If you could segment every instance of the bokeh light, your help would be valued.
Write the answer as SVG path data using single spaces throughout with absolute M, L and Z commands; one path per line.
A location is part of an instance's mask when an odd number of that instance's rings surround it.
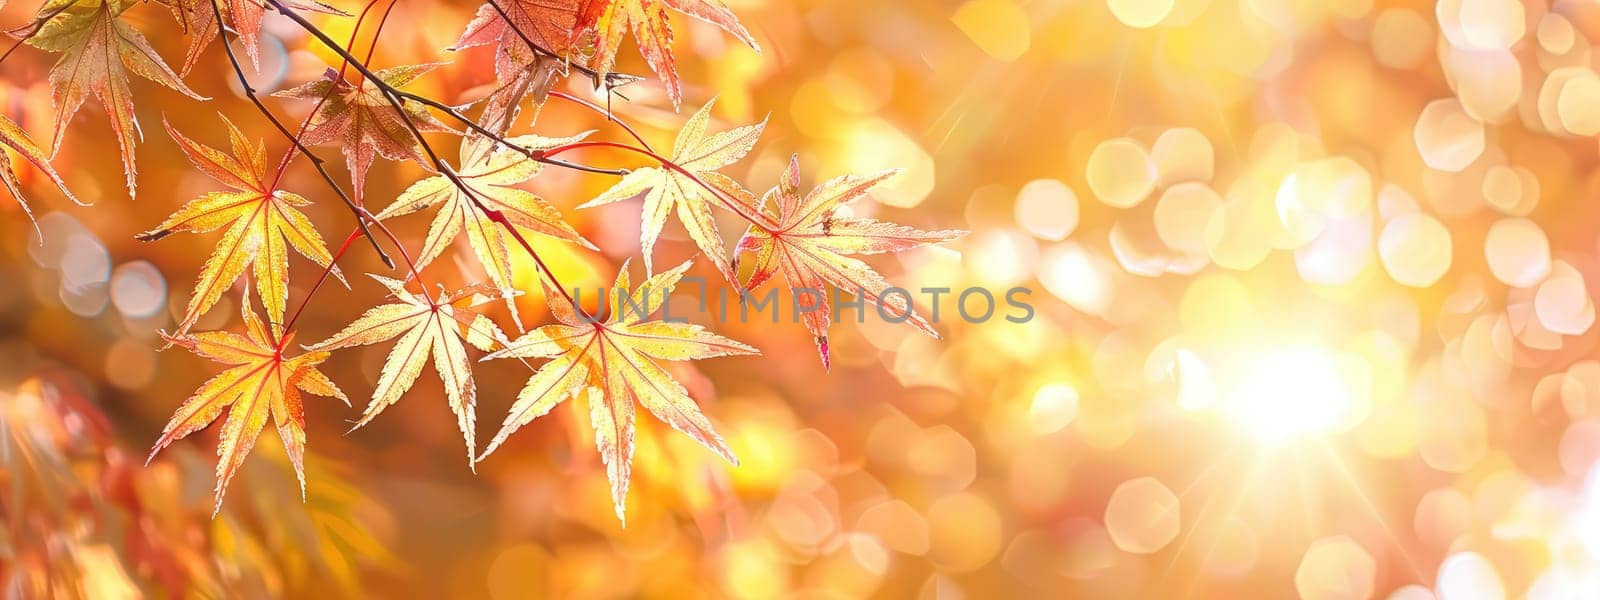
M 116 152 L 93 142 L 103 116 L 78 116 L 53 162 L 92 208 L 69 205 L 20 160 L 11 163 L 33 202 L 38 227 L 0 197 L 0 446 L 0 482 L 30 492 L 0 500 L 0 512 L 60 527 L 0 537 L 0 576 L 19 563 L 96 573 L 97 589 L 166 595 L 162 573 L 192 573 L 201 596 L 299 594 L 516 598 L 541 596 L 1359 598 L 1410 600 L 1600 598 L 1600 365 L 1595 300 L 1600 289 L 1600 62 L 1600 5 L 1590 2 L 1336 0 L 812 1 L 742 0 L 728 3 L 763 46 L 759 54 L 692 19 L 673 18 L 686 101 L 676 113 L 656 81 L 638 81 L 609 96 L 577 76 L 555 88 L 606 106 L 661 150 L 691 112 L 716 96 L 712 130 L 768 119 L 767 133 L 746 159 L 724 170 L 760 196 L 798 153 L 806 188 L 839 175 L 901 167 L 898 179 L 837 215 L 972 233 L 951 245 L 861 257 L 897 287 L 984 288 L 1001 300 L 1018 287 L 1033 311 L 1026 322 L 961 320 L 956 295 L 914 297 L 940 339 L 848 307 L 829 331 L 832 369 L 815 364 L 814 340 L 787 313 L 778 319 L 689 318 L 761 349 L 764 356 L 706 361 L 674 371 L 741 460 L 731 468 L 667 427 L 642 418 L 626 529 L 615 523 L 585 406 L 558 408 L 472 473 L 461 467 L 454 423 L 428 376 L 386 422 L 345 436 L 361 405 L 307 404 L 307 428 L 315 453 L 306 506 L 270 434 L 240 483 L 239 508 L 207 520 L 213 436 L 139 467 L 167 414 L 216 369 L 163 349 L 214 236 L 146 244 L 131 237 L 209 186 L 154 125 L 162 113 L 211 143 L 227 135 L 210 113 L 223 112 L 277 156 L 286 147 L 238 88 L 222 55 L 208 55 L 185 80 L 216 100 L 183 106 L 140 83 L 139 200 L 118 190 Z M 616 180 L 549 168 L 523 186 L 554 203 L 601 253 L 533 238 L 539 256 L 588 290 L 640 253 L 638 202 L 576 210 Z M 376 64 L 454 61 L 415 89 L 473 112 L 495 77 L 488 49 L 444 52 L 482 2 L 396 3 Z M 300 322 L 303 344 L 331 332 L 383 298 L 362 273 L 394 274 L 358 244 Z M 0 106 L 36 139 L 51 139 L 50 56 L 25 49 L 5 60 Z M 265 93 L 320 76 L 329 57 L 284 19 L 268 14 L 258 86 Z M 606 118 L 554 99 L 518 122 L 541 134 L 631 140 Z M 323 237 L 337 243 L 353 222 L 307 162 L 285 171 Z M 509 407 L 525 368 L 485 363 L 475 370 L 484 429 Z M 336 353 L 326 371 L 356 399 L 371 391 L 387 348 Z M 171 63 L 185 44 L 158 3 L 131 3 L 126 15 Z M 380 160 L 367 183 L 367 202 L 383 207 L 425 170 Z M 534 263 L 514 259 L 522 324 L 548 323 Z M 452 285 L 483 278 L 469 250 L 448 248 L 426 275 Z M 656 250 L 656 266 L 700 257 L 687 231 L 668 225 Z M 196 327 L 234 328 L 236 287 Z M 393 223 L 399 241 L 415 249 L 429 236 L 427 221 Z M 26 25 L 38 3 L 10 2 L 0 12 L 7 29 Z M 291 256 L 290 299 L 312 287 L 309 264 Z M 730 247 L 746 224 L 723 210 L 716 225 Z M 604 166 L 646 166 L 623 153 L 580 154 Z M 316 15 L 333 37 L 349 35 L 354 18 Z M 696 264 L 709 293 L 732 292 L 707 265 Z M 644 75 L 648 65 L 628 49 L 617 70 Z M 74 501 L 40 502 L 62 488 Z

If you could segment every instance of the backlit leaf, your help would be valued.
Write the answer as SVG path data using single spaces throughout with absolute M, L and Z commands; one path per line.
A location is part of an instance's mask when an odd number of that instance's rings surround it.
M 895 252 L 956 239 L 967 232 L 954 230 L 926 231 L 865 218 L 835 218 L 837 209 L 866 195 L 873 188 L 896 174 L 894 170 L 866 177 L 852 175 L 839 177 L 819 185 L 803 197 L 799 193 L 798 157 L 794 158 L 777 186 L 766 194 L 764 203 L 766 214 L 774 216 L 778 227 L 752 223 L 735 249 L 737 261 L 746 252 L 753 255 L 752 271 L 743 286 L 753 291 L 781 270 L 795 294 L 796 308 L 809 331 L 814 335 L 825 368 L 830 362 L 827 330 L 831 321 L 828 286 L 859 297 L 872 307 L 884 310 L 891 318 L 902 318 L 923 332 L 938 337 L 931 325 L 913 310 L 905 296 L 882 294 L 891 284 L 863 261 L 848 256 Z M 748 192 L 736 191 L 733 195 L 752 205 L 755 200 Z
M 732 283 L 734 275 L 711 209 L 714 195 L 685 173 L 664 166 L 636 169 L 598 197 L 580 206 L 586 208 L 624 200 L 644 194 L 641 234 L 641 248 L 647 272 L 653 272 L 652 253 L 669 214 L 675 212 L 695 243 L 713 264 Z M 675 140 L 672 162 L 702 181 L 721 178 L 715 171 L 741 159 L 754 147 L 765 126 L 765 122 L 707 135 L 706 130 L 714 100 L 697 111 L 686 123 Z
M 560 57 L 565 56 L 572 45 L 572 34 L 576 22 L 579 0 L 496 0 L 494 4 L 486 3 L 479 7 L 473 20 L 468 23 L 454 47 L 464 49 L 493 44 L 504 46 L 527 46 L 529 42 Z
M 168 336 L 167 340 L 205 358 L 231 366 L 206 382 L 176 411 L 152 450 L 151 457 L 175 441 L 207 427 L 227 410 L 228 416 L 219 437 L 215 510 L 219 510 L 228 485 L 270 417 L 278 430 L 300 483 L 303 497 L 305 484 L 303 462 L 305 439 L 302 391 L 348 401 L 344 394 L 314 367 L 328 358 L 327 352 L 310 352 L 288 359 L 283 352 L 290 342 L 276 326 L 270 327 L 255 315 L 247 297 L 241 301 L 241 312 L 246 331 L 244 335 L 218 331 Z
M 488 318 L 474 311 L 474 307 L 503 294 L 485 285 L 469 286 L 451 293 L 442 293 L 435 299 L 408 291 L 404 282 L 374 275 L 374 279 L 386 287 L 398 302 L 374 307 L 344 329 L 328 339 L 306 348 L 315 351 L 327 351 L 382 342 L 398 338 L 382 369 L 371 400 L 355 427 L 359 428 L 369 423 L 410 389 L 431 355 L 435 369 L 444 384 L 447 399 L 464 437 L 470 463 L 475 454 L 475 419 L 476 387 L 464 344 L 470 343 L 484 352 L 503 347 L 505 336 Z
M 204 265 L 178 330 L 179 334 L 186 332 L 250 266 L 254 266 L 255 280 L 269 321 L 281 324 L 287 300 L 287 252 L 290 248 L 326 268 L 333 260 L 321 237 L 309 219 L 298 209 L 311 203 L 299 195 L 276 188 L 277 181 L 266 172 L 263 146 L 249 143 L 229 121 L 231 155 L 190 140 L 166 122 L 166 129 L 196 168 L 233 190 L 207 193 L 189 202 L 152 230 L 135 237 L 151 242 L 176 232 L 204 232 L 226 228 L 219 243 Z M 342 279 L 336 266 L 333 273 Z
M 220 6 L 213 8 L 213 0 L 158 0 L 167 5 L 190 39 L 181 72 L 185 77 L 219 34 L 216 15 L 220 11 L 227 29 L 236 32 L 253 67 L 259 69 L 260 45 L 260 32 L 267 5 L 257 0 L 223 0 Z M 340 10 L 316 1 L 284 0 L 285 5 L 296 10 L 317 12 L 349 16 Z
M 23 129 L 4 115 L 0 115 L 0 143 L 14 150 L 17 154 L 44 173 L 62 192 L 67 198 L 81 205 L 87 205 L 72 194 L 61 177 L 51 165 L 44 151 L 36 145 Z M 21 190 L 20 183 L 12 170 L 10 157 L 4 150 L 0 150 L 0 182 L 8 189 L 31 220 L 33 215 Z
M 341 78 L 339 72 L 329 68 L 321 79 L 273 95 L 322 102 L 303 133 L 302 142 L 308 145 L 337 144 L 345 155 L 357 200 L 363 198 L 365 176 L 376 156 L 392 160 L 413 160 L 427 168 L 431 168 L 405 120 L 409 120 L 419 132 L 456 132 L 432 116 L 422 104 L 403 100 L 404 114 L 391 105 L 378 86 L 371 85 L 363 78 L 354 82 Z M 431 63 L 388 68 L 373 73 L 385 83 L 399 89 L 443 64 Z
M 549 358 L 525 384 L 502 427 L 479 460 L 493 453 L 511 434 L 569 398 L 585 395 L 599 452 L 606 467 L 618 520 L 623 520 L 634 441 L 633 406 L 637 401 L 655 416 L 735 465 L 737 460 L 685 389 L 655 361 L 679 361 L 759 353 L 756 349 L 705 330 L 700 325 L 648 319 L 648 314 L 662 305 L 691 263 L 686 262 L 679 267 L 653 275 L 630 294 L 625 264 L 611 290 L 619 297 L 609 317 L 603 321 L 581 318 L 576 307 L 556 290 L 546 290 L 553 313 L 561 322 L 533 330 L 487 358 Z
M 516 227 L 594 248 L 562 219 L 557 209 L 541 198 L 515 186 L 532 178 L 543 166 L 519 151 L 499 146 L 487 138 L 472 134 L 462 145 L 461 166 L 456 174 L 467 192 L 443 175 L 426 178 L 413 184 L 377 216 L 381 221 L 432 207 L 438 208 L 423 246 L 416 259 L 419 267 L 428 265 L 464 232 L 477 258 L 495 285 L 502 289 L 512 289 L 511 236 L 480 209 L 478 203 L 503 213 Z M 568 138 L 545 138 L 531 135 L 507 139 L 520 148 L 542 150 L 582 140 L 588 133 Z
M 129 4 L 126 0 L 52 0 L 40 8 L 39 15 L 55 14 L 27 42 L 34 47 L 63 54 L 49 73 L 56 116 L 53 150 L 60 150 L 67 125 L 89 95 L 94 95 L 106 111 L 121 152 L 126 183 L 131 196 L 136 188 L 135 146 L 141 135 L 134 113 L 133 99 L 127 75 L 130 71 L 196 99 L 206 99 L 187 87 L 165 63 L 141 34 L 119 18 Z
M 542 103 L 550 90 L 568 71 L 568 61 L 586 62 L 585 45 L 572 39 L 579 0 L 498 0 L 480 6 L 474 18 L 466 27 L 452 49 L 459 50 L 494 44 L 494 65 L 499 87 L 488 99 L 488 104 L 515 107 L 527 96 L 532 96 L 536 104 Z M 486 116 L 480 124 L 499 132 L 510 126 L 511 112 L 502 126 L 491 123 Z
M 613 65 L 624 35 L 631 31 L 646 61 L 662 80 L 668 96 L 676 107 L 681 101 L 680 84 L 672 52 L 673 34 L 668 17 L 669 8 L 712 24 L 728 32 L 752 48 L 759 50 L 758 44 L 733 13 L 719 0 L 581 0 L 574 36 L 595 32 L 595 63 L 602 72 L 609 71 Z

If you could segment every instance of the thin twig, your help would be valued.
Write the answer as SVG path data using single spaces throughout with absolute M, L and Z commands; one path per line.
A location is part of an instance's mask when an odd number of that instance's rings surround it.
M 315 295 L 321 288 L 335 268 L 337 263 L 349 249 L 354 240 L 361 236 L 361 231 L 354 228 L 338 249 L 331 257 L 328 264 L 324 269 L 299 305 L 284 324 L 282 328 L 285 332 L 291 331 L 299 318 L 309 304 L 309 299 Z M 283 339 L 289 339 L 286 334 Z
M 516 145 L 503 136 L 488 129 L 462 114 L 455 108 L 433 99 L 417 94 L 400 90 L 378 81 L 375 85 L 405 100 L 411 100 L 435 109 L 462 123 L 474 131 L 501 145 L 505 146 L 538 162 L 591 173 L 624 176 L 630 172 L 626 169 L 607 169 L 547 158 L 536 150 Z M 367 80 L 376 80 L 373 76 Z
M 685 176 L 718 199 L 728 209 L 755 226 L 771 233 L 776 232 L 776 225 L 759 213 L 753 214 L 747 213 L 739 203 L 730 198 L 721 190 L 709 184 L 697 175 L 671 160 L 650 150 L 616 142 L 606 141 L 580 141 L 548 149 L 544 153 L 547 157 L 578 149 L 590 147 L 605 147 L 625 150 L 646 156 L 658 162 L 662 167 Z
M 362 230 L 354 228 L 345 241 L 331 257 L 328 264 L 282 328 L 285 331 L 290 331 L 302 313 L 336 267 L 338 261 L 347 253 L 353 240 L 360 236 Z M 427 285 L 422 281 L 417 264 L 409 255 L 393 232 L 384 224 L 368 213 L 363 217 L 371 219 L 395 246 L 410 271 L 411 279 L 417 282 L 426 300 L 433 306 L 438 306 L 427 292 Z
M 379 37 L 393 9 L 397 4 L 399 0 L 390 0 L 384 11 L 374 32 L 372 41 L 369 45 L 365 60 L 370 63 L 377 47 Z M 352 46 L 355 40 L 354 31 L 351 38 Z
M 301 300 L 292 315 L 282 328 L 287 332 L 291 329 L 336 268 L 337 263 L 348 251 L 353 241 L 362 234 L 362 229 L 358 227 L 353 229 L 322 271 L 315 283 Z M 353 50 L 365 20 L 371 10 L 380 0 L 368 0 L 356 21 L 346 45 L 346 50 Z M 336 91 L 330 88 L 329 92 L 323 95 L 307 114 L 295 135 L 296 140 L 301 139 L 318 111 Z M 275 178 L 275 182 L 281 179 L 292 160 L 298 153 L 292 149 L 285 153 L 280 161 Z M 398 248 L 419 285 L 426 287 L 421 281 L 415 265 L 405 253 L 404 248 L 397 243 Z M 358 215 L 358 224 L 366 222 L 366 214 Z M 340 77 L 348 67 L 348 63 L 343 63 L 340 68 Z M 395 239 L 391 231 L 387 233 L 390 238 Z M 379 31 L 384 23 L 380 21 Z M 372 220 L 382 226 L 382 222 Z M 375 33 L 374 46 L 377 42 Z M 390 7 L 395 3 L 391 0 Z
M 296 132 L 295 136 L 296 140 L 302 139 L 305 133 L 323 105 L 330 99 L 336 90 L 331 85 L 329 91 L 322 96 L 307 113 Z M 380 0 L 368 0 L 357 17 L 346 45 L 347 50 L 352 50 L 357 40 L 366 18 L 372 9 Z M 279 163 L 274 179 L 274 185 L 281 180 L 292 161 L 299 153 L 292 149 L 283 155 Z M 342 62 L 339 71 L 341 81 L 349 64 Z
M 570 101 L 606 117 L 608 121 L 618 125 L 639 143 L 644 148 L 653 152 L 655 151 L 646 140 L 626 122 L 617 118 L 613 112 L 589 101 L 560 91 L 550 91 L 551 96 Z

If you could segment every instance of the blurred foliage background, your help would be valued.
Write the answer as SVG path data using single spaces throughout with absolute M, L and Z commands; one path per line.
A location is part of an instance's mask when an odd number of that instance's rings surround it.
M 900 166 L 907 175 L 853 210 L 928 229 L 970 228 L 967 239 L 874 262 L 904 287 L 1032 287 L 1033 321 L 961 323 L 945 297 L 940 341 L 868 318 L 834 325 L 834 368 L 825 374 L 797 323 L 715 323 L 717 331 L 761 348 L 764 356 L 707 361 L 680 376 L 743 461 L 735 468 L 643 418 L 627 529 L 618 528 L 586 422 L 568 406 L 529 426 L 474 474 L 465 469 L 435 375 L 425 374 L 407 400 L 369 427 L 341 436 L 357 413 L 329 401 L 309 404 L 310 500 L 302 507 L 277 442 L 264 439 L 219 517 L 209 520 L 211 432 L 142 467 L 139 458 L 171 411 L 213 368 L 184 353 L 158 351 L 210 246 L 206 235 L 142 244 L 131 237 L 212 184 L 193 171 L 156 125 L 164 115 L 199 140 L 222 139 L 221 112 L 281 152 L 283 144 L 243 99 L 219 50 L 211 52 L 186 80 L 208 103 L 139 81 L 141 195 L 127 199 L 102 111 L 83 111 L 55 164 L 92 208 L 71 207 L 23 168 L 40 219 L 36 231 L 13 202 L 0 203 L 0 483 L 0 576 L 15 594 L 228 591 L 242 595 L 328 592 L 439 596 L 985 596 L 1047 593 L 1099 597 L 1572 598 L 1600 596 L 1600 363 L 1595 359 L 1594 292 L 1600 279 L 1594 202 L 1600 83 L 1588 36 L 1600 34 L 1600 6 L 1585 1 L 1181 0 L 729 1 L 765 50 L 759 55 L 706 25 L 674 16 L 688 108 L 718 96 L 715 117 L 729 125 L 772 119 L 757 151 L 727 172 L 764 188 L 797 151 L 809 179 Z M 493 81 L 488 49 L 447 53 L 476 2 L 398 2 L 374 54 L 376 66 L 453 60 L 410 89 L 454 103 L 480 98 Z M 604 252 L 540 244 L 566 282 L 595 287 L 638 250 L 638 202 L 574 211 L 612 180 L 548 169 L 530 183 Z M 41 140 L 51 127 L 46 55 L 25 49 L 5 62 L 0 107 Z M 286 22 L 269 18 L 259 86 L 268 92 L 311 80 L 333 60 Z M 666 145 L 683 119 L 650 81 L 622 89 L 612 108 Z M 382 296 L 375 284 L 323 293 L 300 327 L 311 336 L 330 334 Z M 366 395 L 387 348 L 341 351 L 324 367 L 353 397 Z M 478 369 L 482 418 L 497 423 L 527 373 L 504 363 Z M 354 223 L 302 161 L 292 171 L 325 238 Z M 184 45 L 164 7 L 145 4 L 127 14 L 171 62 Z M 550 136 L 609 127 L 592 113 L 552 100 L 533 128 Z M 379 162 L 366 184 L 377 207 L 423 174 L 415 165 Z M 695 254 L 689 238 L 673 224 L 659 252 L 667 265 Z M 470 258 L 432 269 L 438 279 L 482 277 Z M 316 269 L 292 261 L 291 301 L 303 294 Z M 36 7 L 13 0 L 0 25 L 25 24 Z M 404 240 L 420 244 L 426 225 L 421 217 L 396 222 Z M 358 247 L 345 272 L 386 270 Z M 353 18 L 317 17 L 334 38 L 348 36 Z M 525 320 L 544 318 L 537 293 L 519 299 Z M 628 166 L 633 157 L 595 151 L 586 161 Z M 234 293 L 198 329 L 225 324 Z M 625 50 L 619 70 L 646 73 L 637 55 Z M 521 288 L 537 289 L 533 265 L 519 264 Z M 307 107 L 269 101 L 274 110 L 298 118 Z M 562 88 L 592 95 L 583 79 Z

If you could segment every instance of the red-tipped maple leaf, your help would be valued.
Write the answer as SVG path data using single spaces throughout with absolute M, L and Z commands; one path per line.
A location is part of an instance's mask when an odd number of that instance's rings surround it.
M 668 96 L 676 107 L 681 101 L 680 83 L 671 49 L 673 38 L 667 12 L 669 8 L 712 24 L 726 31 L 759 52 L 759 46 L 733 13 L 719 0 L 580 0 L 577 23 L 573 32 L 574 38 L 593 30 L 595 37 L 595 63 L 603 73 L 611 70 L 624 34 L 632 31 L 641 53 L 654 72 L 661 77 Z
M 245 334 L 217 331 L 166 337 L 172 344 L 184 347 L 202 357 L 233 366 L 204 383 L 176 411 L 151 451 L 150 458 L 175 441 L 207 427 L 227 409 L 229 413 L 219 437 L 215 510 L 219 511 L 229 483 L 257 440 L 269 417 L 275 424 L 300 483 L 302 496 L 305 492 L 303 461 L 305 441 L 304 414 L 301 392 L 336 398 L 349 403 L 348 399 L 327 376 L 315 368 L 330 355 L 325 352 L 309 352 L 293 358 L 287 358 L 283 352 L 289 341 L 277 327 L 268 327 L 253 313 L 247 293 L 241 300 L 241 313 L 246 329 Z
M 42 172 L 58 187 L 67 198 L 81 205 L 87 205 L 72 194 L 61 177 L 51 165 L 45 153 L 27 134 L 22 128 L 4 115 L 0 115 L 0 144 L 9 147 Z M 8 189 L 31 221 L 33 214 L 21 190 L 20 183 L 12 170 L 10 158 L 6 152 L 0 149 L 0 183 Z
M 216 13 L 220 10 L 227 29 L 236 32 L 253 67 L 259 70 L 260 33 L 266 8 L 265 4 L 256 0 L 223 0 L 220 6 L 213 8 L 213 0 L 158 0 L 169 8 L 189 36 L 189 43 L 180 73 L 186 76 L 204 52 L 219 35 Z M 309 1 L 285 0 L 284 5 L 299 10 L 347 16 L 345 12 L 319 2 Z
M 127 186 L 131 196 L 136 190 L 135 146 L 141 137 L 127 75 L 129 71 L 178 91 L 195 99 L 206 99 L 187 87 L 154 50 L 140 33 L 118 18 L 130 3 L 123 0 L 52 0 L 40 8 L 40 16 L 52 15 L 26 43 L 35 47 L 63 55 L 49 73 L 56 116 L 53 151 L 60 150 L 67 125 L 90 93 L 97 97 L 107 113 L 120 148 Z
M 308 145 L 337 143 L 346 158 L 357 200 L 362 199 L 366 174 L 376 156 L 394 160 L 412 160 L 431 169 L 407 123 L 408 118 L 419 132 L 458 132 L 438 121 L 419 103 L 403 100 L 404 114 L 391 105 L 380 88 L 370 84 L 363 78 L 353 83 L 340 77 L 337 71 L 328 68 L 322 79 L 274 94 L 275 96 L 323 101 L 303 133 L 302 142 Z M 442 62 L 388 68 L 373 73 L 384 83 L 395 88 L 400 88 L 442 65 Z
M 752 224 L 736 247 L 735 263 L 742 252 L 754 253 L 754 263 L 745 287 L 753 291 L 781 270 L 795 294 L 796 307 L 809 331 L 813 334 L 825 369 L 830 362 L 827 332 L 831 319 L 827 285 L 857 296 L 872 306 L 884 309 L 892 318 L 905 320 L 936 339 L 938 335 L 931 325 L 910 306 L 906 296 L 884 294 L 891 284 L 867 264 L 845 255 L 866 255 L 900 251 L 954 239 L 967 233 L 959 230 L 921 231 L 910 227 L 863 218 L 833 216 L 837 209 L 866 195 L 869 190 L 899 173 L 889 171 L 866 177 L 847 174 L 819 185 L 803 197 L 799 193 L 798 157 L 794 158 L 777 186 L 759 203 L 749 192 L 737 188 L 729 189 L 738 201 L 771 216 L 769 208 L 775 206 L 777 227 Z
M 402 281 L 371 275 L 391 292 L 398 302 L 374 307 L 344 329 L 323 342 L 307 347 L 308 350 L 327 351 L 381 342 L 398 337 L 381 371 L 373 396 L 356 428 L 366 425 L 408 391 L 420 374 L 431 353 L 435 368 L 445 386 L 446 396 L 465 439 L 469 464 L 474 464 L 476 387 L 464 342 L 485 351 L 504 347 L 504 333 L 487 317 L 472 308 L 504 294 L 489 285 L 473 285 L 432 299 L 409 292 Z
M 249 267 L 253 264 L 256 283 L 269 320 L 281 324 L 287 300 L 287 260 L 289 247 L 321 266 L 328 267 L 333 259 L 312 222 L 298 208 L 311 203 L 301 196 L 275 188 L 276 181 L 267 175 L 262 144 L 250 144 L 239 129 L 224 117 L 229 129 L 232 156 L 188 139 L 164 121 L 166 129 L 195 167 L 234 191 L 211 192 L 193 200 L 168 217 L 156 228 L 135 237 L 143 241 L 154 241 L 176 232 L 205 232 L 227 227 L 222 239 L 203 267 L 178 332 L 185 333 Z M 334 276 L 344 279 L 335 265 Z
M 731 463 L 737 464 L 736 458 L 688 394 L 655 360 L 683 361 L 733 355 L 757 354 L 758 350 L 687 323 L 644 320 L 653 309 L 661 307 L 691 263 L 652 276 L 631 293 L 626 265 L 620 270 L 611 291 L 617 301 L 605 322 L 579 317 L 575 306 L 557 291 L 546 288 L 550 308 L 559 323 L 537 328 L 487 358 L 549 358 L 523 387 L 502 427 L 479 460 L 488 456 L 521 427 L 581 393 L 586 395 L 597 446 L 606 467 L 616 514 L 623 520 L 634 441 L 634 402 Z

